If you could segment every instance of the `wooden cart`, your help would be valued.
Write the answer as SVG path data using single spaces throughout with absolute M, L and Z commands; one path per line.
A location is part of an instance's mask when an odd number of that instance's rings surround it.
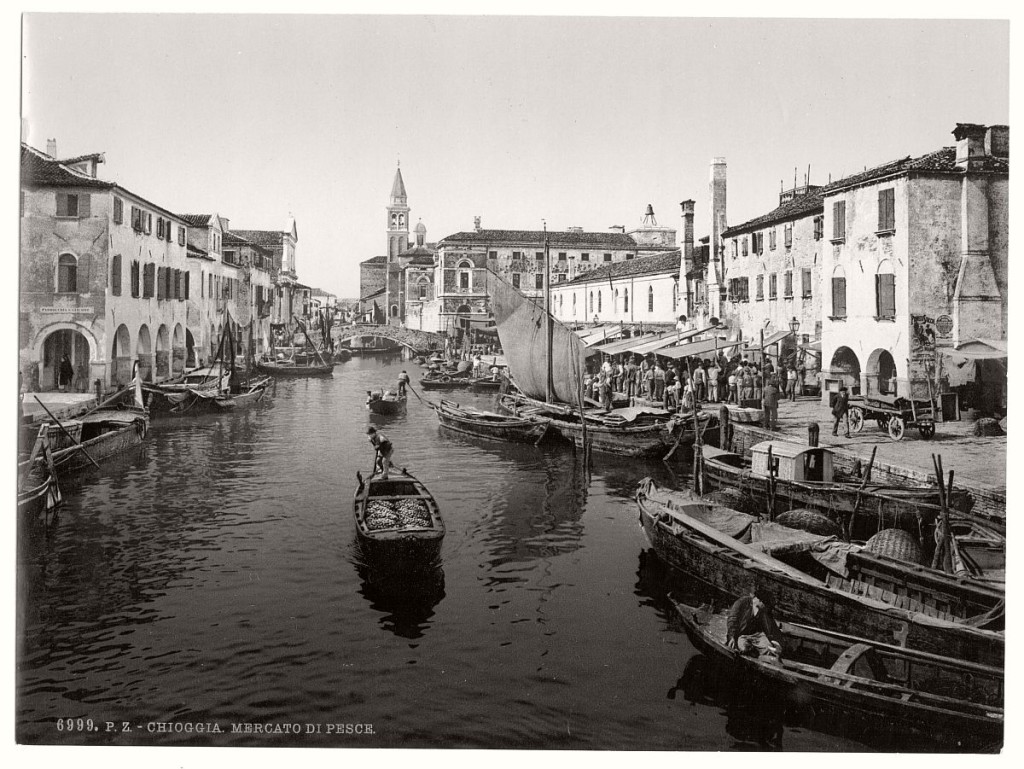
M 902 439 L 907 428 L 916 427 L 923 438 L 931 438 L 935 432 L 935 418 L 938 408 L 934 400 L 912 400 L 901 397 L 889 397 L 882 395 L 875 395 L 870 397 L 851 399 L 849 409 L 849 420 L 851 430 L 856 433 L 861 432 L 867 420 L 874 419 L 880 428 L 887 431 L 891 439 L 898 441 Z

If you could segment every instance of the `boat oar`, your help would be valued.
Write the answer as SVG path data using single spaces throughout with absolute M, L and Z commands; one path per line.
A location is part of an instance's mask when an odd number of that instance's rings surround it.
M 78 448 L 95 467 L 99 468 L 99 464 L 91 456 L 81 443 L 67 430 L 56 416 L 39 400 L 38 396 L 33 396 L 36 401 L 43 409 L 47 414 L 58 426 L 67 438 L 73 442 Z

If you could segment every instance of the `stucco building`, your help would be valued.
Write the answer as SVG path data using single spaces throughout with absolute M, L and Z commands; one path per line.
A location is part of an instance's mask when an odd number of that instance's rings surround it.
M 143 378 L 156 382 L 184 371 L 190 334 L 187 307 L 194 290 L 187 258 L 187 223 L 175 213 L 97 175 L 102 154 L 59 160 L 54 141 L 45 153 L 22 143 L 21 170 L 19 366 L 26 389 L 42 391 L 57 389 L 57 368 L 63 355 L 69 355 L 75 372 L 73 389 L 83 391 L 128 384 L 134 363 L 137 359 Z
M 993 340 L 1006 346 L 1008 305 L 1009 165 L 1009 127 L 958 124 L 953 132 L 956 144 L 923 155 L 899 159 L 830 184 L 824 191 L 824 232 L 829 241 L 823 251 L 822 269 L 827 293 L 823 310 L 822 355 L 826 377 L 823 398 L 843 381 L 863 394 L 887 393 L 927 399 L 936 387 L 944 388 L 956 379 L 944 353 L 979 340 Z M 1005 368 L 991 373 L 985 397 L 992 401 L 1005 399 Z

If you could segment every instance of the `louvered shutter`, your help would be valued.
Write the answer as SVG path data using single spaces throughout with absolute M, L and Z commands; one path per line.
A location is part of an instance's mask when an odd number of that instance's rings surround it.
M 184 273 L 184 299 L 190 299 L 190 272 L 186 271 Z
M 833 209 L 833 239 L 841 239 L 845 238 L 845 201 L 839 201 L 834 204 Z
M 78 195 L 78 218 L 87 218 L 91 216 L 91 195 L 87 193 Z
M 122 256 L 119 254 L 113 256 L 111 263 L 111 291 L 114 296 L 120 296 L 122 289 Z
M 876 280 L 876 302 L 877 316 L 887 318 L 895 317 L 895 276 L 892 274 L 880 274 L 875 276 Z
M 832 303 L 833 307 L 832 312 L 833 317 L 846 317 L 847 313 L 846 304 L 846 281 L 845 277 L 834 277 L 832 280 Z

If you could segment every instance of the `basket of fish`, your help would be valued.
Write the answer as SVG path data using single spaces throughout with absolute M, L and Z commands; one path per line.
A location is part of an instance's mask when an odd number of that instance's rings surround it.
M 403 468 L 396 473 L 393 467 L 388 480 L 375 475 L 367 479 L 358 474 L 359 486 L 355 493 L 354 506 L 356 528 L 364 556 L 392 566 L 406 565 L 416 561 L 433 561 L 438 557 L 445 530 L 437 502 L 423 484 Z
M 364 521 L 368 530 L 377 530 L 404 527 L 432 527 L 432 521 L 429 509 L 424 501 L 419 499 L 384 500 L 376 499 L 368 500 Z

